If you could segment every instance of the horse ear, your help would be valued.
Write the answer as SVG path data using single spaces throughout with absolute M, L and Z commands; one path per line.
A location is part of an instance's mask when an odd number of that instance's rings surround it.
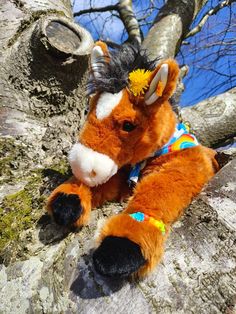
M 107 45 L 103 42 L 101 41 L 97 41 L 95 44 L 93 50 L 92 48 L 90 63 L 91 61 L 91 70 L 94 76 L 96 77 L 100 75 L 99 73 L 104 64 L 104 61 L 109 63 L 110 57 Z
M 157 67 L 154 71 L 150 84 L 148 91 L 146 93 L 144 98 L 147 105 L 150 105 L 157 101 L 160 97 L 163 101 L 169 99 L 175 91 L 176 85 L 178 79 L 179 71 L 179 67 L 175 60 L 171 59 L 168 59 L 164 61 L 159 65 Z

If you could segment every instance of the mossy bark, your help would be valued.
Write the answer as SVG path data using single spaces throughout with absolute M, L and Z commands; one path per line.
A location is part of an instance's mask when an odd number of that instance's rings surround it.
M 1 261 L 8 263 L 28 255 L 23 253 L 25 244 L 22 235 L 34 225 L 44 212 L 44 200 L 54 186 L 70 175 L 65 176 L 68 166 L 66 160 L 66 155 L 76 136 L 83 119 L 83 109 L 86 103 L 85 88 L 87 78 L 88 60 L 93 42 L 89 33 L 78 25 L 73 23 L 70 1 L 48 1 L 44 0 L 37 2 L 29 0 L 25 1 L 4 1 L 0 5 L 0 131 L 0 227 L 1 231 L 0 250 Z M 63 167 L 64 174 L 59 173 Z

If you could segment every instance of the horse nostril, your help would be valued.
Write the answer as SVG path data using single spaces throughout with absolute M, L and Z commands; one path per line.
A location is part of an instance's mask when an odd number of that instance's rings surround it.
M 90 173 L 90 175 L 91 177 L 95 177 L 97 174 L 93 169 Z

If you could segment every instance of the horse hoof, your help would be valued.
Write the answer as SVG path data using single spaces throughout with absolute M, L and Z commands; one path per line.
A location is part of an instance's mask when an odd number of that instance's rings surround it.
M 119 278 L 126 277 L 139 270 L 139 268 L 145 264 L 145 260 L 141 252 L 140 246 L 132 241 L 126 238 L 111 236 L 109 236 L 104 239 L 100 245 L 95 251 L 93 255 L 93 262 L 95 270 L 100 274 L 104 276 L 109 277 Z
M 72 194 L 58 193 L 56 197 L 54 199 L 51 204 L 53 218 L 58 225 L 65 226 L 70 226 L 72 225 L 78 220 L 82 213 L 82 208 L 79 196 L 76 194 Z

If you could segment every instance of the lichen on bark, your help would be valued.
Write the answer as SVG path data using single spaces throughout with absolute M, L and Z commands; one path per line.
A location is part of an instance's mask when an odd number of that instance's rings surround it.
M 9 182 L 12 180 L 16 181 L 18 179 L 17 178 L 14 173 L 14 168 L 15 170 L 18 168 L 19 164 L 22 164 L 22 168 L 25 160 L 26 157 L 27 159 L 26 147 L 16 141 L 11 137 L 2 137 L 4 138 L 0 138 L 0 182 L 3 183 Z
M 26 175 L 15 180 L 24 184 L 22 189 L 12 194 L 7 193 L 0 203 L 0 260 L 6 265 L 15 261 L 24 259 L 28 257 L 27 246 L 31 240 L 30 233 L 32 232 L 40 218 L 45 214 L 45 202 L 51 190 L 68 178 L 71 174 L 69 170 L 68 162 L 64 159 L 62 160 L 42 169 L 32 170 Z M 7 189 L 10 186 L 6 186 Z
M 41 195 L 39 190 L 42 183 L 42 174 L 38 171 L 31 174 L 31 177 L 23 189 L 13 194 L 6 195 L 0 203 L 0 257 L 3 262 L 7 264 L 11 261 L 22 257 L 24 249 L 24 241 L 21 237 L 22 232 L 29 229 L 39 219 L 42 214 L 42 208 L 45 200 L 45 196 Z M 26 178 L 22 178 L 22 180 L 26 180 Z

